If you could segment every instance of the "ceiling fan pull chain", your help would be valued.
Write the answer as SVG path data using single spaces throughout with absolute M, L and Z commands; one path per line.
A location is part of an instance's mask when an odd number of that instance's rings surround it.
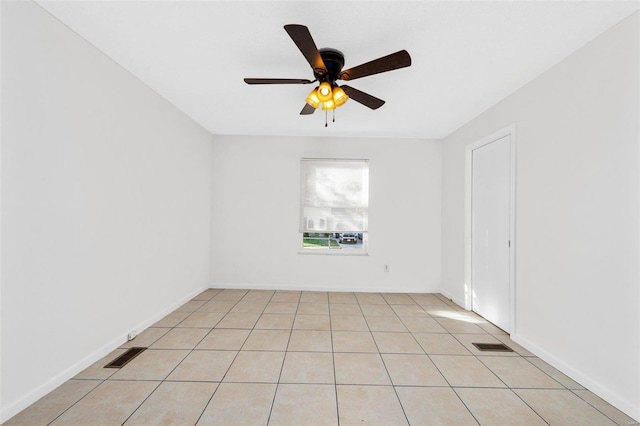
M 325 110 L 325 127 L 328 127 L 327 120 L 328 112 L 329 111 Z
M 333 111 L 333 121 L 335 124 L 335 108 Z

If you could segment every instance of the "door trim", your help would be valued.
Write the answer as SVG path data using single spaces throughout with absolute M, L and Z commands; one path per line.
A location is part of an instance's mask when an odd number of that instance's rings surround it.
M 509 257 L 509 319 L 510 327 L 509 334 L 516 334 L 516 328 L 515 314 L 516 306 L 515 260 L 516 246 L 515 224 L 516 170 L 516 124 L 514 123 L 470 144 L 465 147 L 465 264 L 465 271 L 464 294 L 465 309 L 472 310 L 472 290 L 471 273 L 472 251 L 472 237 L 471 233 L 472 223 L 472 157 L 473 151 L 498 140 L 506 136 L 510 136 L 511 157 L 510 162 L 510 194 L 509 235 L 510 244 Z

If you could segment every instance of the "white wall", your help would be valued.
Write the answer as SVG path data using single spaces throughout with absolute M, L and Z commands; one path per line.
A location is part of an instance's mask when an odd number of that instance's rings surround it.
M 640 420 L 640 389 L 639 164 L 639 26 L 637 13 L 594 40 L 536 79 L 449 136 L 443 141 L 442 282 L 444 290 L 457 300 L 464 300 L 464 146 L 512 123 L 517 125 L 516 266 L 516 331 L 512 337 L 635 418 Z
M 444 291 L 459 301 L 464 297 L 464 146 L 515 121 L 517 125 L 517 260 L 516 331 L 514 338 L 638 419 L 640 395 L 639 199 L 640 191 L 638 136 L 638 15 L 617 26 L 443 141 L 413 140 L 238 137 L 212 136 L 32 3 L 0 2 L 2 34 L 1 276 L 1 419 L 6 419 L 124 340 L 128 330 L 146 325 L 206 285 L 376 291 Z M 298 255 L 299 160 L 303 157 L 370 158 L 370 238 L 369 257 Z
M 1 384 L 2 418 L 6 419 L 126 339 L 127 331 L 146 325 L 208 285 L 210 200 L 211 186 L 211 135 L 32 2 L 2 2 L 2 216 Z
M 214 173 L 211 240 L 211 279 L 214 286 L 235 286 L 347 291 L 425 292 L 438 290 L 440 281 L 440 209 L 441 147 L 439 142 L 424 140 L 354 139 L 289 137 L 245 137 L 216 136 L 214 140 Z M 365 158 L 370 162 L 369 257 L 298 254 L 301 243 L 299 227 L 300 158 Z M 384 264 L 389 264 L 389 272 L 384 272 Z

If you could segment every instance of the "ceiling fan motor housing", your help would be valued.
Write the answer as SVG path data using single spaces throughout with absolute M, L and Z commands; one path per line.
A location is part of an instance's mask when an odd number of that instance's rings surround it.
M 337 79 L 339 79 L 341 71 L 344 65 L 344 56 L 342 52 L 336 49 L 330 48 L 322 48 L 318 51 L 328 71 L 324 74 L 319 73 L 314 69 L 314 76 L 319 82 L 326 81 L 333 85 Z

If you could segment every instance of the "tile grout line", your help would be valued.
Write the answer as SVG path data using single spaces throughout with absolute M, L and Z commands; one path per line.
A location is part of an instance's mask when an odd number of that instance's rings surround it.
M 529 404 L 516 392 L 512 389 L 521 389 L 519 388 L 513 388 L 510 386 L 503 380 L 484 362 L 482 360 L 478 354 L 472 353 L 473 356 L 484 366 L 503 382 L 508 390 L 509 390 L 521 401 L 534 413 L 543 421 L 549 426 L 549 423 L 544 417 Z M 518 352 L 514 350 L 515 355 L 514 357 L 501 355 L 495 355 L 496 357 L 507 358 L 521 358 L 528 362 L 526 358 Z M 549 376 L 553 381 L 559 384 L 564 387 L 561 383 L 557 382 L 556 380 Z M 540 389 L 538 388 L 521 388 L 524 389 Z M 456 336 L 452 336 L 458 340 Z M 491 337 L 495 338 L 492 334 Z M 463 343 L 460 341 L 461 345 Z
M 209 399 L 198 419 L 195 424 L 199 421 L 209 405 L 215 394 L 223 383 L 246 383 L 263 384 L 260 382 L 223 382 L 230 369 L 233 364 L 242 350 L 253 330 L 255 330 L 255 326 L 258 322 L 264 311 L 277 291 L 275 291 L 265 306 L 262 312 L 247 335 L 240 347 L 236 352 L 236 354 L 231 362 L 227 368 L 225 373 L 218 384 L 216 389 Z M 231 311 L 246 295 L 250 293 L 249 289 L 236 303 L 233 307 L 231 307 L 227 313 L 231 313 Z M 239 330 L 247 330 L 245 329 L 236 329 Z M 231 330 L 237 330 L 235 329 L 228 329 Z M 224 317 L 222 318 L 226 317 L 226 313 Z M 274 397 L 275 399 L 275 392 Z
M 575 392 L 576 389 L 568 389 L 567 387 L 566 391 L 567 390 L 577 397 L 579 398 L 600 413 L 605 417 L 613 422 L 614 424 L 619 425 L 619 423 L 613 419 L 594 405 L 580 396 L 580 395 Z M 592 393 L 592 392 L 587 389 L 583 389 L 585 390 Z M 628 423 L 631 424 L 638 424 L 637 422 L 635 423 Z M 617 410 L 616 406 L 614 408 Z
M 241 349 L 239 349 L 223 375 L 218 383 L 218 384 L 206 403 L 203 408 L 195 423 L 196 424 L 198 423 L 206 411 L 214 396 L 219 389 L 222 384 L 225 377 L 239 353 Z M 248 292 L 248 290 L 227 312 L 216 324 L 217 326 L 226 316 L 244 297 Z M 215 329 L 215 325 L 210 332 L 198 343 L 198 345 Z M 210 301 L 214 299 L 218 294 L 222 293 L 225 289 L 223 289 L 212 297 Z M 248 334 L 241 346 L 242 347 L 248 338 Z
M 162 379 L 154 388 L 138 405 L 126 418 L 122 423 L 123 426 L 140 408 L 151 396 L 164 382 Z
M 156 386 L 138 405 L 126 418 L 122 424 L 126 423 L 126 422 L 144 403 L 158 388 L 164 381 L 165 380 L 159 380 L 157 385 Z M 115 371 L 105 379 L 103 380 L 101 384 L 95 387 L 92 391 L 96 389 L 99 386 L 108 381 L 114 375 L 119 371 L 122 371 L 119 369 Z M 56 419 L 60 417 L 63 413 L 55 419 L 50 423 L 49 424 L 53 423 Z M 75 404 L 71 405 L 74 406 L 78 402 L 81 400 L 78 400 Z M 119 381 L 117 380 L 110 380 L 113 382 Z M 154 342 L 160 339 L 160 336 L 159 338 L 154 341 Z M 147 380 L 150 381 L 157 381 L 155 380 Z M 65 412 L 69 409 L 72 407 L 69 407 Z M 179 362 L 178 365 L 180 364 Z M 81 398 L 82 399 L 85 397 Z
M 470 351 L 471 355 L 486 368 L 499 380 L 505 385 L 505 388 L 494 388 L 497 389 L 508 389 L 530 409 L 544 422 L 548 425 L 550 425 L 543 416 L 535 410 L 525 401 L 500 377 L 488 366 L 480 359 L 480 355 Z M 513 357 L 509 356 L 505 358 L 508 358 L 525 358 L 519 352 L 513 351 L 517 355 Z M 461 344 L 466 347 L 463 342 L 455 336 L 453 332 L 449 334 Z M 483 330 L 489 337 L 495 338 L 495 337 L 483 329 Z M 503 355 L 495 355 L 495 356 L 504 358 L 506 357 Z M 474 334 L 472 333 L 457 333 L 460 334 Z M 462 400 L 457 391 L 456 393 L 461 400 Z M 486 388 L 484 387 L 475 387 L 478 388 Z M 466 387 L 459 387 L 462 388 L 468 388 Z
M 511 387 L 480 359 L 478 355 L 470 351 L 472 356 L 486 368 L 499 380 L 504 384 L 506 389 L 510 391 L 528 407 L 544 422 L 548 425 L 550 424 L 543 417 L 521 398 L 518 394 L 511 389 Z M 466 347 L 453 333 L 450 333 L 453 338 L 455 339 L 461 344 Z M 516 352 L 516 357 L 523 357 L 518 353 Z M 494 338 L 489 333 L 485 331 L 486 334 Z M 456 393 L 461 400 L 462 400 L 457 391 Z M 454 390 L 455 393 L 455 387 Z
M 617 422 L 610 417 L 605 413 L 592 404 L 588 401 L 587 401 L 575 392 L 576 389 L 571 389 L 563 384 L 558 380 L 552 377 L 550 374 L 543 370 L 537 365 L 532 362 L 528 358 L 523 356 L 524 359 L 536 368 L 556 382 L 562 386 L 562 389 L 556 389 L 559 390 L 565 390 L 570 392 L 579 398 L 614 423 L 617 424 Z M 559 372 L 563 375 L 565 373 Z M 529 389 L 528 387 L 523 389 Z M 585 388 L 585 390 L 590 391 Z
M 270 410 L 267 419 L 267 426 L 271 419 L 280 382 L 285 361 L 287 357 L 288 347 L 290 343 L 293 330 L 293 327 L 299 306 L 302 293 L 301 291 L 296 308 L 294 315 L 293 321 L 291 325 L 291 329 L 289 331 L 289 338 L 287 342 L 287 346 L 285 348 L 284 354 L 280 368 L 280 370 L 276 384 Z M 274 293 L 270 299 L 271 300 L 276 293 L 274 290 Z M 266 305 L 265 308 L 266 311 Z
M 378 351 L 378 355 L 380 358 L 387 374 L 389 381 L 405 418 L 407 425 L 410 425 L 410 422 L 404 407 L 400 398 L 397 392 L 395 385 L 387 367 L 377 342 L 372 332 L 368 323 L 365 318 L 365 323 L 367 324 L 367 328 L 370 334 Z M 396 318 L 400 319 L 399 318 L 396 313 L 390 305 L 388 305 L 391 310 L 396 314 Z M 388 301 L 382 296 L 387 303 Z
M 126 418 L 121 424 L 125 424 L 140 408 L 154 393 L 165 381 L 166 378 L 184 361 L 191 351 L 188 352 L 182 359 L 182 360 L 178 362 L 174 368 L 166 375 L 164 379 L 159 380 L 157 385 L 154 388 Z M 197 311 L 199 309 L 207 303 L 205 302 L 198 308 L 189 314 L 185 319 L 189 317 L 192 313 Z M 116 371 L 103 381 L 103 383 L 107 381 L 120 370 Z M 173 327 L 171 327 L 171 330 L 175 329 L 178 324 L 183 321 L 185 320 L 183 318 L 183 320 L 179 322 Z M 132 381 L 130 380 L 120 380 L 114 379 L 113 382 L 120 381 Z M 157 338 L 152 344 L 156 342 L 161 338 L 164 336 L 164 335 Z M 148 381 L 157 381 L 155 380 L 145 380 Z M 215 294 L 214 296 L 211 297 L 215 297 Z M 193 301 L 193 298 L 192 300 L 189 301 Z
M 77 404 L 105 382 L 106 382 L 106 379 L 102 379 L 101 382 L 94 387 L 63 411 L 58 415 L 53 418 L 52 420 L 47 423 L 47 425 L 50 425 L 63 415 L 73 407 L 77 405 Z
M 166 380 L 175 370 L 195 349 L 209 333 L 206 333 L 199 342 L 195 344 L 193 349 L 191 349 L 183 359 L 179 362 L 176 365 L 154 389 L 142 402 L 127 418 L 122 424 L 124 425 L 140 408 L 151 396 Z M 181 321 L 172 328 L 172 330 L 176 328 L 182 322 L 188 318 L 194 313 L 196 312 L 224 290 L 221 290 L 215 294 L 207 301 Z M 219 386 L 218 385 L 212 394 L 211 398 Z M 162 337 L 161 335 L 154 343 L 158 341 Z M 206 409 L 207 403 L 203 410 Z M 198 421 L 202 414 L 198 417 Z
M 436 363 L 432 359 L 430 354 L 425 350 L 424 350 L 427 357 L 432 362 L 436 369 L 439 373 L 444 379 L 447 384 L 449 389 L 452 391 L 467 410 L 467 411 L 472 417 L 478 425 L 481 425 L 479 421 L 471 410 L 455 389 L 451 384 L 449 380 L 443 373 Z M 457 341 L 461 344 L 449 331 L 445 328 L 446 333 Z M 439 322 L 440 326 L 444 328 Z
M 424 351 L 427 357 L 431 362 L 439 373 L 443 378 L 447 384 L 448 389 L 452 391 L 467 410 L 467 411 L 472 417 L 478 425 L 481 425 L 479 421 L 464 401 L 456 391 L 447 378 L 442 372 L 441 370 L 433 360 L 430 355 L 418 341 L 418 343 Z M 430 314 L 430 318 L 434 319 L 443 329 L 447 332 L 442 334 L 447 334 L 454 338 L 457 341 L 450 331 L 445 328 L 438 322 L 436 318 L 433 318 Z M 413 336 L 413 332 L 410 332 L 415 340 L 415 336 Z M 461 342 L 458 343 L 462 344 Z
M 472 333 L 457 333 L 458 337 L 452 332 L 445 328 L 446 333 L 434 333 L 426 331 L 424 334 L 436 334 L 449 335 L 456 342 L 466 349 L 470 355 L 454 354 L 432 354 L 435 355 L 460 356 L 473 357 L 480 362 L 482 366 L 490 371 L 505 387 L 489 386 L 465 386 L 453 387 L 449 381 L 435 363 L 426 349 L 417 339 L 418 332 L 411 331 L 406 325 L 402 318 L 411 318 L 411 316 L 400 316 L 393 308 L 393 306 L 411 306 L 408 304 L 403 303 L 391 305 L 388 300 L 384 298 L 383 293 L 373 293 L 383 298 L 384 303 L 379 306 L 385 306 L 393 311 L 394 316 L 389 318 L 397 319 L 408 330 L 404 331 L 378 331 L 381 333 L 386 333 L 409 334 L 418 345 L 448 385 L 436 386 L 412 385 L 398 385 L 394 384 L 382 353 L 373 333 L 372 328 L 368 320 L 369 317 L 387 317 L 384 315 L 373 315 L 369 316 L 365 315 L 359 299 L 354 295 L 357 293 L 347 293 L 354 296 L 359 309 L 367 328 L 369 334 L 373 340 L 378 354 L 383 363 L 384 367 L 395 393 L 406 420 L 410 421 L 398 393 L 398 388 L 408 387 L 427 388 L 446 388 L 451 389 L 473 418 L 478 422 L 478 420 L 460 396 L 457 390 L 466 389 L 503 389 L 507 389 L 516 395 L 521 402 L 547 424 L 550 423 L 522 398 L 514 391 L 519 390 L 560 391 L 569 391 L 572 395 L 585 403 L 607 419 L 617 423 L 615 420 L 586 399 L 582 397 L 578 391 L 590 392 L 587 388 L 573 389 L 556 379 L 549 373 L 536 364 L 531 361 L 534 357 L 524 355 L 515 350 L 515 356 L 505 356 L 505 354 L 488 354 L 473 352 L 470 351 L 463 342 L 463 335 Z M 93 379 L 89 377 L 85 378 L 71 378 L 69 381 L 75 380 L 80 381 L 95 381 L 97 384 L 51 420 L 48 424 L 53 423 L 70 410 L 107 382 L 159 382 L 126 418 L 123 423 L 129 422 L 135 414 L 155 393 L 164 383 L 182 382 L 189 383 L 217 383 L 217 385 L 206 403 L 197 421 L 200 421 L 210 404 L 213 398 L 218 391 L 233 364 L 236 360 L 241 351 L 249 353 L 254 351 L 273 352 L 283 352 L 279 350 L 243 349 L 252 333 L 256 330 L 264 330 L 256 327 L 263 316 L 264 316 L 268 306 L 273 300 L 278 291 L 274 290 L 269 299 L 254 323 L 252 328 L 248 329 L 239 329 L 249 331 L 222 377 L 219 381 L 179 380 L 170 380 L 168 379 L 176 370 L 192 353 L 196 352 L 198 347 L 206 337 L 210 335 L 216 328 L 231 312 L 241 301 L 262 303 L 264 299 L 250 300 L 244 300 L 250 295 L 253 290 L 244 290 L 241 296 L 235 302 L 221 317 L 211 328 L 207 327 L 180 327 L 178 326 L 198 312 L 205 312 L 200 310 L 219 295 L 225 291 L 226 289 L 221 289 L 208 299 L 198 299 L 199 295 L 195 297 L 186 303 L 197 301 L 203 303 L 192 311 L 187 313 L 187 316 L 170 327 L 158 327 L 150 326 L 146 329 L 155 328 L 168 328 L 169 330 L 164 334 L 154 339 L 149 345 L 150 350 L 160 350 L 173 351 L 178 350 L 185 351 L 186 355 L 179 361 L 163 379 L 157 380 L 150 379 L 146 380 L 118 379 L 112 377 L 122 370 L 116 370 L 106 377 L 102 378 Z M 510 387 L 490 366 L 483 359 L 489 362 L 489 357 L 506 358 L 523 358 L 530 364 L 534 366 L 537 371 L 542 373 L 560 386 L 559 388 L 521 387 Z M 176 329 L 185 329 L 189 330 L 206 329 L 210 329 L 191 349 L 171 348 L 150 348 L 167 334 Z M 336 411 L 338 424 L 340 424 L 340 416 L 338 390 L 334 338 L 334 332 L 358 332 L 358 330 L 333 330 L 333 316 L 331 308 L 331 292 L 323 292 L 327 298 L 327 303 L 329 310 L 329 326 L 331 341 L 331 346 L 333 373 L 336 405 Z M 293 322 L 290 327 L 288 339 L 277 380 L 268 418 L 268 422 L 270 421 L 284 370 L 284 366 L 289 352 L 295 322 L 299 315 L 300 304 L 304 294 L 313 292 L 299 291 L 298 300 L 295 311 L 293 314 Z M 412 305 L 416 305 L 426 312 L 426 318 L 431 318 L 441 325 L 437 317 L 432 317 L 425 306 L 440 306 L 436 304 L 431 305 L 427 303 L 421 305 L 411 294 L 403 293 L 413 301 Z M 482 333 L 504 342 L 509 342 L 509 335 L 499 338 L 489 330 L 480 326 Z M 443 309 L 456 308 L 457 306 L 451 305 L 443 300 L 443 296 L 438 294 L 434 296 L 447 305 L 442 307 Z M 385 384 L 377 384 L 371 385 L 354 383 L 343 386 L 360 386 L 389 387 Z M 199 349 L 202 351 L 221 352 L 229 350 L 217 349 Z M 294 352 L 316 353 L 319 351 L 306 350 Z M 291 384 L 304 385 L 312 384 L 312 382 L 303 382 Z M 405 352 L 387 352 L 390 354 L 410 354 Z M 264 383 L 262 382 L 224 382 L 227 383 Z M 400 311 L 402 313 L 412 313 L 409 309 Z M 337 311 L 336 316 L 345 316 Z M 353 352 L 360 353 L 370 354 L 370 352 Z M 116 349 L 128 349 L 122 346 Z M 383 328 L 385 321 L 381 321 Z M 228 289 L 232 291 L 238 291 L 235 289 Z M 352 302 L 340 302 L 350 304 Z M 602 408 L 608 408 L 605 404 Z M 277 330 L 275 329 L 263 329 L 266 330 Z M 393 299 L 394 302 L 400 299 Z M 315 302 L 313 299 L 308 302 Z M 184 312 L 175 310 L 174 312 Z M 243 314 L 243 312 L 238 312 L 238 314 Z M 97 377 L 102 374 L 96 374 Z
M 329 305 L 329 325 L 331 344 L 332 361 L 334 380 L 334 387 L 336 406 L 336 414 L 337 422 L 338 426 L 340 425 L 340 406 L 339 406 L 337 377 L 335 363 L 335 350 L 333 336 L 333 330 L 331 309 Z

